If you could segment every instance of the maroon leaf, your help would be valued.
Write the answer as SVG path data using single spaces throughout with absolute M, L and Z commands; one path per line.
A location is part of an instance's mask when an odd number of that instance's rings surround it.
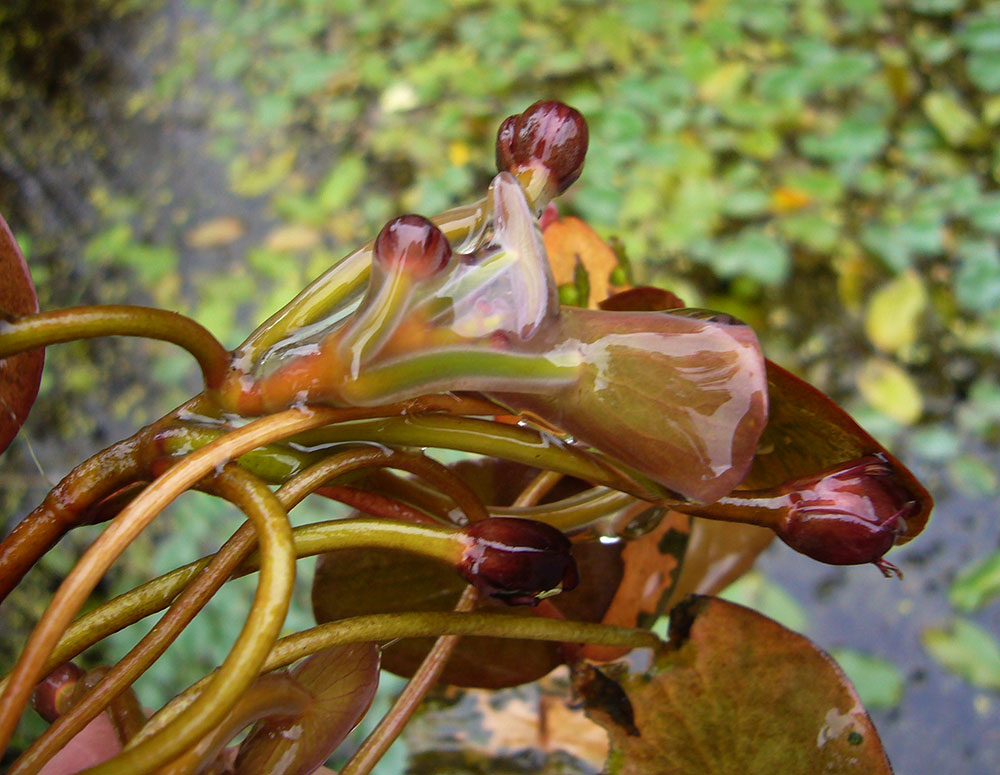
M 625 693 L 609 685 L 609 678 L 590 669 L 582 671 L 577 684 L 591 717 L 608 730 L 612 748 L 606 770 L 611 775 L 721 775 L 725 773 L 865 773 L 869 775 L 890 775 L 891 769 L 877 734 L 856 693 L 834 661 L 801 636 L 751 610 L 716 599 L 692 597 L 671 613 L 671 640 L 648 675 L 627 675 L 619 686 Z
M 44 348 L 0 359 L 0 454 L 4 451 L 16 435 L 26 418 L 38 392 L 44 359 Z M 5 220 L 0 215 L 0 327 L 5 317 L 30 314 L 38 311 L 37 297 L 26 262 Z

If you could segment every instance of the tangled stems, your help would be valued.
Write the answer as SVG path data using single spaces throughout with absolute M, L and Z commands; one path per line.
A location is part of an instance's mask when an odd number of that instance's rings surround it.
M 0 749 L 5 748 L 34 686 L 41 676 L 41 669 L 60 636 L 108 568 L 150 521 L 182 492 L 194 485 L 216 468 L 262 444 L 338 420 L 343 414 L 333 409 L 318 408 L 305 411 L 291 409 L 255 421 L 200 449 L 162 475 L 116 517 L 105 531 L 91 546 L 65 578 L 29 639 L 10 677 L 1 701 L 0 718 Z
M 261 548 L 261 570 L 257 593 L 245 624 L 233 647 L 200 701 L 193 703 L 163 734 L 147 740 L 143 746 L 126 751 L 112 761 L 94 768 L 93 772 L 138 774 L 149 772 L 175 758 L 200 738 L 204 731 L 220 721 L 254 680 L 284 621 L 290 600 L 295 573 L 294 547 L 286 512 L 271 492 L 261 483 L 253 487 L 248 474 L 240 479 L 235 475 L 222 486 L 233 485 L 241 491 L 241 504 L 255 523 Z M 132 653 L 142 655 L 141 643 Z M 191 594 L 199 594 L 196 588 Z
M 203 568 L 174 602 L 170 610 L 130 653 L 117 664 L 100 686 L 55 723 L 22 757 L 11 772 L 28 774 L 35 771 L 93 718 L 113 696 L 124 689 L 152 664 L 251 551 L 255 539 L 249 525 L 244 525 L 210 561 L 197 564 Z M 355 470 L 377 466 L 390 466 L 416 473 L 453 496 L 470 520 L 484 519 L 487 514 L 475 494 L 447 468 L 423 456 L 373 447 L 364 447 L 344 451 L 316 464 L 288 482 L 276 495 L 283 509 L 290 509 L 310 492 L 327 481 Z M 462 548 L 451 534 L 446 538 L 438 532 L 416 530 L 407 532 L 405 527 L 380 521 L 376 523 L 339 531 L 340 535 L 307 553 L 313 553 L 344 545 L 337 537 L 369 546 L 404 546 L 414 550 L 416 540 L 422 553 L 456 562 Z M 212 477 L 210 488 L 235 503 L 258 523 L 262 518 L 258 500 L 271 494 L 256 477 L 230 464 L 221 474 Z M 191 575 L 179 572 L 178 577 Z
M 249 553 L 255 540 L 254 528 L 257 534 L 275 533 L 275 520 L 287 520 L 280 508 L 276 509 L 271 492 L 259 479 L 229 463 L 220 473 L 212 477 L 211 483 L 218 494 L 236 504 L 250 519 L 250 523 L 241 528 L 172 604 L 169 611 L 139 643 L 103 677 L 97 685 L 54 723 L 22 756 L 11 770 L 11 774 L 36 772 L 39 767 L 59 750 L 110 702 L 136 680 L 162 653 L 225 581 L 235 565 Z M 272 535 L 263 544 L 274 543 Z
M 459 635 L 441 635 L 437 639 L 419 667 L 393 705 L 347 763 L 340 771 L 340 775 L 367 775 L 387 751 L 416 711 L 428 692 L 437 681 L 458 644 Z M 534 506 L 559 479 L 562 475 L 551 472 L 543 472 L 527 485 L 515 500 L 513 506 L 517 508 Z M 467 586 L 454 608 L 455 614 L 475 610 L 478 597 L 477 590 Z
M 0 322 L 0 359 L 23 351 L 58 343 L 81 339 L 117 335 L 149 338 L 171 342 L 184 348 L 196 359 L 201 369 L 206 387 L 212 388 L 220 385 L 230 365 L 230 354 L 208 330 L 193 320 L 174 312 L 148 307 L 125 305 L 99 305 L 79 307 L 23 316 L 11 322 Z
M 327 623 L 278 639 L 261 669 L 262 673 L 277 670 L 324 649 L 352 643 L 453 635 L 491 637 L 604 645 L 631 649 L 640 648 L 658 649 L 664 644 L 656 634 L 648 630 L 595 623 L 571 621 L 536 616 L 498 615 L 485 613 L 422 612 L 418 613 L 380 614 L 358 616 Z M 174 699 L 149 721 L 133 742 L 137 742 L 161 728 L 203 693 L 214 673 L 199 680 Z
M 379 722 L 352 757 L 340 771 L 340 775 L 367 775 L 383 756 L 399 735 L 429 691 L 438 680 L 459 641 L 460 635 L 440 635 L 389 711 Z M 478 595 L 474 588 L 467 587 L 455 606 L 454 612 L 460 614 L 473 610 L 476 606 Z
M 22 520 L 0 544 L 0 566 L 5 570 L 0 576 L 0 602 L 4 599 L 36 561 L 71 529 L 90 520 L 89 510 L 104 498 L 119 489 L 147 477 L 154 453 L 153 440 L 158 432 L 175 421 L 176 416 L 187 413 L 206 414 L 210 409 L 203 397 L 196 397 L 168 415 L 130 437 L 96 454 L 75 468 L 51 490 L 41 504 Z

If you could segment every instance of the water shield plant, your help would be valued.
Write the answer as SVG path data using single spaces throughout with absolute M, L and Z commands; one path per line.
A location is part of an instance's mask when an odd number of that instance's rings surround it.
M 753 560 L 765 528 L 810 558 L 834 564 L 876 564 L 887 576 L 897 571 L 882 555 L 921 532 L 933 505 L 926 491 L 904 467 L 823 394 L 765 358 L 752 328 L 724 313 L 688 308 L 668 290 L 619 287 L 592 309 L 564 304 L 552 270 L 568 234 L 586 228 L 549 207 L 582 173 L 589 133 L 582 115 L 560 102 L 540 102 L 501 123 L 496 142 L 497 173 L 483 199 L 429 218 L 407 213 L 389 221 L 375 239 L 336 263 L 230 353 L 200 324 L 175 313 L 144 307 L 94 306 L 39 313 L 25 262 L 5 224 L 0 232 L 0 449 L 13 440 L 37 392 L 44 347 L 73 339 L 117 334 L 162 339 L 188 349 L 203 372 L 204 392 L 78 466 L 0 544 L 0 595 L 5 596 L 58 539 L 80 524 L 109 523 L 70 571 L 1 687 L 0 746 L 5 746 L 34 691 L 52 726 L 13 762 L 11 773 L 37 773 L 95 717 L 108 713 L 122 750 L 87 773 L 315 771 L 369 708 L 381 667 L 411 678 L 400 699 L 341 772 L 368 773 L 435 682 L 492 688 L 519 685 L 568 664 L 587 712 L 611 734 L 610 772 L 660 772 L 664 755 L 683 773 L 700 742 L 674 734 L 665 718 L 683 712 L 694 735 L 735 735 L 734 726 L 694 701 L 679 710 L 664 699 L 665 686 L 693 670 L 712 685 L 712 700 L 727 694 L 727 671 L 741 675 L 723 714 L 739 714 L 741 701 L 764 705 L 767 767 L 823 766 L 837 773 L 860 760 L 871 773 L 890 771 L 873 727 L 837 666 L 808 642 L 750 611 L 707 598 L 680 599 L 690 590 L 718 587 Z M 191 488 L 231 501 L 248 520 L 213 556 L 198 559 L 78 616 L 108 567 L 167 505 Z M 182 691 L 148 720 L 131 687 L 230 577 L 258 573 L 257 592 L 242 631 L 218 671 Z M 91 677 L 65 665 L 107 635 L 166 608 L 155 627 L 117 664 Z M 317 627 L 280 638 L 298 559 L 320 555 L 313 592 Z M 356 509 L 355 516 L 292 528 L 287 513 L 306 497 L 336 499 Z M 593 666 L 636 649 L 653 651 L 648 674 L 613 677 L 617 669 Z M 428 448 L 460 450 L 470 459 L 447 467 L 425 453 Z M 662 642 L 648 627 L 672 608 L 670 641 Z M 254 730 L 237 748 L 225 746 L 251 724 Z

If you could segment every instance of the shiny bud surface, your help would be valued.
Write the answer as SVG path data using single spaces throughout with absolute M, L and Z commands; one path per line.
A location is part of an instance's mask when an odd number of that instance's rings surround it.
M 893 545 L 897 537 L 906 532 L 905 520 L 920 510 L 916 497 L 906 489 L 890 464 L 880 455 L 871 455 L 836 467 L 816 476 L 795 480 L 784 485 L 789 504 L 786 516 L 776 532 L 783 541 L 798 551 L 822 562 L 833 564 L 860 564 L 872 562 L 883 568 L 887 564 L 880 559 Z
M 452 255 L 451 247 L 443 233 L 428 219 L 420 215 L 408 214 L 390 220 L 382 229 L 376 239 L 374 247 L 374 262 L 389 270 L 400 265 L 414 279 L 423 279 L 431 277 L 444 268 Z
M 508 171 L 515 174 L 539 163 L 547 170 L 558 194 L 564 192 L 581 174 L 588 144 L 589 134 L 585 119 L 578 111 L 558 101 L 538 101 L 521 114 L 508 117 L 499 127 L 496 144 L 496 159 L 498 171 Z
M 38 684 L 32 697 L 32 704 L 35 709 L 47 722 L 52 723 L 70 709 L 74 691 L 78 683 L 84 676 L 84 671 L 71 662 L 66 662 L 56 668 Z
M 468 542 L 459 564 L 459 573 L 482 594 L 491 599 L 509 605 L 536 605 L 542 599 L 576 587 L 578 580 L 577 566 L 570 551 L 571 543 L 558 529 L 537 521 L 517 518 L 495 517 L 470 524 L 462 531 Z

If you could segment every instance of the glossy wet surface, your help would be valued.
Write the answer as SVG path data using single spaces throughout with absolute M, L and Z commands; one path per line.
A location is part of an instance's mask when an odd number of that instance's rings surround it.
M 152 302 L 194 315 L 231 346 L 305 283 L 400 211 L 433 212 L 480 195 L 492 174 L 490 132 L 510 104 L 523 108 L 554 81 L 539 78 L 494 102 L 461 83 L 408 114 L 420 93 L 404 76 L 376 80 L 379 63 L 357 52 L 349 38 L 365 41 L 380 21 L 358 12 L 355 25 L 285 24 L 286 46 L 333 58 L 349 56 L 369 80 L 355 90 L 347 64 L 317 59 L 289 69 L 291 98 L 269 80 L 253 80 L 237 50 L 208 47 L 217 24 L 246 39 L 245 53 L 263 59 L 274 41 L 263 31 L 278 28 L 259 8 L 232 12 L 242 26 L 199 3 L 170 0 L 137 16 L 106 12 L 112 3 L 67 2 L 61 18 L 32 17 L 25 30 L 43 31 L 50 49 L 27 46 L 0 64 L 12 84 L 0 96 L 0 205 L 29 255 L 43 307 L 90 302 Z M 749 167 L 770 169 L 761 135 L 743 138 L 736 155 L 744 165 L 694 164 L 716 151 L 673 129 L 647 144 L 634 119 L 643 93 L 678 96 L 669 83 L 639 77 L 630 103 L 615 102 L 622 65 L 608 59 L 608 93 L 589 91 L 568 75 L 564 98 L 595 109 L 591 156 L 574 203 L 584 216 L 623 229 L 631 244 L 673 261 L 641 270 L 703 306 L 719 306 L 754 324 L 768 352 L 861 413 L 861 421 L 920 475 L 939 503 L 924 536 L 890 556 L 906 573 L 903 582 L 885 581 L 874 568 L 830 569 L 775 545 L 759 566 L 802 606 L 802 631 L 823 647 L 869 652 L 891 662 L 906 681 L 896 706 L 872 712 L 897 771 L 911 775 L 1000 771 L 1000 698 L 996 684 L 980 688 L 944 669 L 922 645 L 923 632 L 969 618 L 994 636 L 1000 633 L 1000 600 L 966 615 L 948 603 L 949 588 L 961 570 L 1000 548 L 997 497 L 998 370 L 989 313 L 990 231 L 975 232 L 984 252 L 960 263 L 922 222 L 908 221 L 909 197 L 872 173 L 833 211 L 807 211 L 758 229 L 751 194 L 768 195 L 738 181 Z M 185 355 L 120 341 L 62 347 L 50 353 L 42 395 L 25 430 L 49 478 L 57 478 L 88 453 L 127 434 L 192 391 L 197 381 Z M 919 296 L 911 279 L 894 285 L 888 311 L 864 332 L 870 289 L 886 287 L 884 266 L 867 253 L 842 253 L 831 263 L 836 241 L 823 243 L 824 229 L 838 218 L 860 233 L 880 196 L 898 208 L 886 216 L 897 232 L 867 234 L 873 252 L 924 256 L 912 274 L 935 294 L 912 322 L 904 312 Z M 16 441 L 3 460 L 2 517 L 15 520 L 42 497 L 46 488 L 25 445 Z M 55 558 L 31 581 L 32 591 L 3 609 L 4 629 L 23 627 L 68 560 Z M 804 187 L 821 199 L 853 160 L 838 157 L 871 135 L 825 150 Z M 728 209 L 707 246 L 698 231 L 697 202 L 712 200 L 725 171 Z M 915 108 L 909 132 L 899 132 L 901 154 L 928 154 L 928 131 Z M 925 50 L 948 24 L 927 15 L 915 23 L 914 57 L 929 63 Z M 872 343 L 896 347 L 884 329 L 921 332 L 904 356 L 877 355 Z M 135 568 L 124 568 L 119 584 L 141 578 L 156 547 L 139 546 Z M 989 201 L 976 199 L 963 210 L 982 229 L 989 227 Z M 697 169 L 671 169 L 665 181 L 650 174 L 673 153 Z M 740 74 L 729 68 L 702 89 L 710 100 Z M 795 205 L 791 183 L 772 190 L 776 212 Z M 652 190 L 669 218 L 657 227 L 644 199 Z M 770 185 L 802 170 L 778 156 Z M 623 170 L 637 183 L 625 192 L 602 185 Z M 484 17 L 444 20 L 470 36 Z M 627 167 L 636 147 L 652 148 L 659 156 Z M 432 139 L 412 138 L 413 124 L 432 119 Z M 410 78 L 432 93 L 436 83 L 426 69 Z M 972 138 L 951 164 L 980 153 Z M 776 253 L 773 225 L 793 247 Z M 847 129 L 869 126 L 870 114 L 859 113 Z M 673 104 L 664 116 L 702 112 Z M 687 68 L 697 57 L 693 43 L 682 54 Z M 12 639 L 5 636 L 3 660 L 9 659 Z M 386 36 L 403 22 L 385 21 Z M 858 62 L 844 60 L 842 78 Z M 957 187 L 942 198 L 967 196 Z

